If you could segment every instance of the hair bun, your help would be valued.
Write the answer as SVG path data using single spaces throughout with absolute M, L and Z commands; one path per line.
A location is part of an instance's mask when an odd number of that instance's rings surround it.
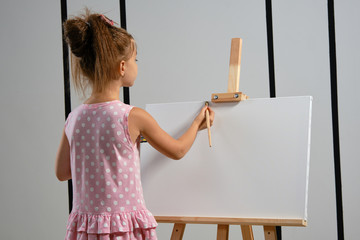
M 80 90 L 84 94 L 85 89 L 90 86 L 93 92 L 103 92 L 111 81 L 116 80 L 120 78 L 119 65 L 121 61 L 125 61 L 131 58 L 134 54 L 136 50 L 136 45 L 132 36 L 124 29 L 116 27 L 112 20 L 101 14 L 93 13 L 86 7 L 84 13 L 67 20 L 63 25 L 64 29 L 64 37 L 71 50 L 71 63 L 72 81 L 76 90 Z
M 77 57 L 81 58 L 85 56 L 91 48 L 91 24 L 82 19 L 78 18 L 74 18 L 76 19 L 71 19 L 67 20 L 64 24 L 64 36 L 66 41 L 69 45 L 73 54 Z

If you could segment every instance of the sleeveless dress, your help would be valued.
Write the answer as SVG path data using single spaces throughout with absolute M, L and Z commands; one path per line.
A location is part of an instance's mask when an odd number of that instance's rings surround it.
M 145 206 L 140 175 L 140 166 L 138 144 L 132 144 L 128 129 L 128 120 L 129 112 L 133 107 L 125 104 L 118 100 L 93 104 L 82 104 L 71 112 L 65 123 L 65 133 L 69 142 L 73 192 L 73 209 L 69 216 L 65 240 L 115 240 L 146 239 L 153 240 L 157 239 L 155 230 L 157 223 L 155 219 Z

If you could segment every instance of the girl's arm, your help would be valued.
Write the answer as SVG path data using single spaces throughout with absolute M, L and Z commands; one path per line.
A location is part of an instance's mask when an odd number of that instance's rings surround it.
M 65 130 L 63 130 L 62 137 L 56 158 L 55 171 L 57 178 L 61 181 L 65 181 L 71 179 L 70 157 L 70 148 L 68 140 L 65 133 Z
M 189 150 L 193 143 L 196 137 L 198 131 L 206 128 L 206 110 L 209 109 L 211 126 L 214 119 L 214 112 L 208 107 L 204 107 L 188 129 L 179 139 L 175 139 L 168 134 L 162 129 L 151 115 L 144 110 L 139 108 L 133 108 L 129 115 L 129 129 L 131 137 L 133 141 L 140 135 L 146 138 L 150 145 L 151 145 L 160 152 L 170 158 L 177 160 L 181 159 Z

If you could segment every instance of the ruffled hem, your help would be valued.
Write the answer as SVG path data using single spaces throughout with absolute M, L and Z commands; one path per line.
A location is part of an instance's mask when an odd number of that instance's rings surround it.
M 136 229 L 132 232 L 121 232 L 110 234 L 89 234 L 85 232 L 75 232 L 68 230 L 66 234 L 65 240 L 157 240 L 157 237 L 155 228 L 151 228 L 147 229 Z
M 109 234 L 121 232 L 131 232 L 135 229 L 142 228 L 140 229 L 156 228 L 158 224 L 157 223 L 153 215 L 147 210 L 139 210 L 141 211 L 126 212 L 122 213 L 102 214 L 94 214 L 74 212 L 70 213 L 67 226 L 67 230 L 74 232 L 85 232 L 89 234 Z

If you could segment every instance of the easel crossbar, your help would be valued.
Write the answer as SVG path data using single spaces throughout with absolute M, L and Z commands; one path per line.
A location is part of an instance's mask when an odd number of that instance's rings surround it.
M 197 224 L 217 224 L 240 225 L 251 225 L 274 226 L 295 226 L 306 227 L 308 222 L 304 219 L 278 219 L 256 218 L 229 218 L 207 217 L 190 217 L 168 216 L 155 216 L 156 221 L 160 223 L 174 223 Z

